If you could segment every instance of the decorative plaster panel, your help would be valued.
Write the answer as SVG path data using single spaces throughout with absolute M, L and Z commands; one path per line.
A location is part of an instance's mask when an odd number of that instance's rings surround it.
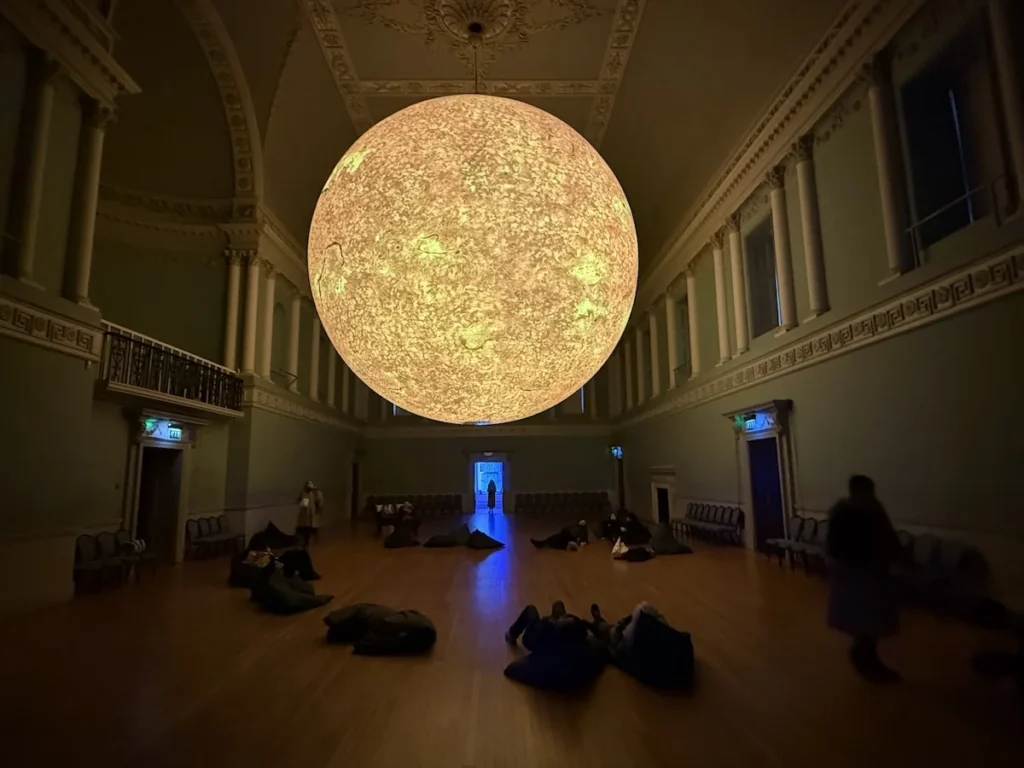
M 349 54 L 336 16 L 330 0 L 304 0 L 304 8 L 310 20 L 338 90 L 341 95 L 352 124 L 358 133 L 364 133 L 373 123 L 366 99 L 357 89 L 358 77 Z
M 599 148 L 610 120 L 615 101 L 632 49 L 645 5 L 646 0 L 618 0 L 611 33 L 609 37 L 600 73 L 599 94 L 592 105 L 584 135 L 594 146 Z
M 684 410 L 789 373 L 872 343 L 878 342 L 1024 288 L 1024 247 L 1019 247 L 1001 255 L 983 260 L 956 272 L 944 276 L 853 317 L 834 324 L 812 335 L 721 375 L 709 378 L 690 388 L 674 391 L 642 412 L 630 414 L 621 419 L 620 426 L 630 426 L 657 416 Z
M 103 334 L 101 329 L 75 322 L 5 296 L 0 296 L 0 334 L 8 336 L 93 362 L 99 361 L 102 349 Z

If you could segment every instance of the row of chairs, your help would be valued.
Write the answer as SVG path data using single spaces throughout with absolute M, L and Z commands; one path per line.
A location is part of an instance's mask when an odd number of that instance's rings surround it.
M 514 512 L 518 514 L 551 515 L 575 518 L 604 518 L 611 510 L 611 504 L 606 491 L 592 492 L 518 493 L 515 498 Z
M 765 551 L 768 557 L 778 556 L 780 567 L 788 554 L 792 569 L 799 560 L 807 574 L 813 566 L 823 570 L 826 562 L 826 549 L 828 534 L 828 521 L 798 516 L 792 516 L 789 521 L 789 536 L 782 538 L 770 538 L 765 541 Z
M 741 508 L 692 502 L 687 505 L 685 517 L 680 521 L 682 529 L 687 536 L 693 536 L 714 542 L 741 546 L 743 542 L 744 514 Z
M 224 514 L 215 517 L 193 518 L 186 521 L 186 556 L 195 555 L 199 557 L 210 555 L 236 551 L 239 546 L 244 546 L 244 536 L 231 530 L 229 522 Z
M 413 495 L 399 495 L 367 496 L 365 511 L 367 518 L 373 518 L 376 510 L 377 505 L 392 505 L 397 506 L 406 502 L 412 505 L 416 514 L 422 516 L 463 515 L 462 495 L 458 494 L 429 495 L 423 494 L 415 494 Z
M 96 535 L 82 534 L 76 540 L 74 571 L 74 581 L 77 589 L 85 589 L 90 587 L 101 589 L 113 579 L 118 586 L 124 583 L 134 571 L 137 579 L 141 564 L 148 564 L 154 574 L 156 566 L 156 553 L 147 550 L 137 551 L 131 546 L 132 538 L 128 530 L 120 530 L 116 532 L 102 532 Z

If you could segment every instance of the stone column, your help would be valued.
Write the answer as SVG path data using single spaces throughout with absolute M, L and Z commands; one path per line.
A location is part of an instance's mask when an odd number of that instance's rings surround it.
M 299 392 L 298 378 L 299 364 L 299 349 L 302 296 L 293 286 L 291 298 L 289 316 L 289 333 L 287 354 L 288 372 L 290 381 L 289 388 L 292 392 Z
M 327 405 L 331 408 L 336 408 L 336 374 L 337 354 L 333 347 L 329 351 L 328 359 L 327 386 Z
M 264 260 L 263 264 L 265 277 L 264 283 L 262 308 L 263 324 L 263 333 L 260 346 L 259 367 L 259 375 L 267 380 L 271 379 L 272 363 L 272 352 L 276 278 L 276 271 L 269 261 Z
M 599 409 L 597 397 L 596 382 L 596 373 L 595 377 L 588 381 L 585 387 L 585 405 L 587 413 L 592 420 L 596 420 L 599 416 Z
M 863 78 L 867 82 L 876 160 L 878 174 L 887 252 L 888 269 L 891 277 L 903 274 L 911 268 L 907 244 L 905 193 L 891 81 L 887 70 L 877 56 L 862 71 Z
M 608 415 L 614 417 L 620 415 L 623 411 L 623 402 L 621 358 L 619 348 L 617 347 L 612 353 L 606 365 L 608 372 Z
M 653 307 L 648 315 L 649 330 L 650 336 L 650 357 L 651 363 L 650 368 L 652 399 L 656 397 L 660 394 L 660 359 L 658 338 L 657 314 Z
M 1010 0 L 992 0 L 989 4 L 989 18 L 999 87 L 1019 203 L 1024 197 L 1024 107 L 1022 103 L 1022 89 L 1013 34 L 1014 27 L 1011 19 Z
M 636 380 L 636 404 L 639 405 L 644 402 L 646 395 L 646 373 L 643 358 L 643 325 L 641 321 L 634 329 L 636 358 L 635 361 L 637 373 Z
M 784 166 L 776 166 L 766 175 L 770 191 L 770 200 L 772 216 L 775 257 L 775 266 L 778 286 L 780 313 L 780 325 L 783 331 L 797 327 L 794 279 L 788 218 L 788 212 L 784 182 Z
M 246 275 L 246 289 L 244 315 L 242 361 L 242 372 L 251 374 L 255 373 L 256 365 L 257 319 L 258 306 L 260 261 L 255 251 L 249 251 L 245 253 L 247 258 Z
M 312 309 L 312 331 L 310 353 L 310 371 L 309 394 L 310 400 L 319 401 L 318 383 L 319 379 L 320 323 L 314 306 Z
M 343 366 L 342 373 L 342 413 L 349 414 L 353 411 L 351 400 L 351 369 L 342 361 Z
M 691 371 L 690 378 L 694 378 L 699 375 L 701 371 L 698 317 L 696 295 L 695 264 L 691 263 L 686 270 L 686 285 Z
M 229 249 L 224 252 L 228 262 L 228 280 L 223 365 L 233 371 L 237 369 L 238 314 L 241 289 L 241 256 L 236 251 Z
M 749 332 L 746 300 L 745 269 L 742 241 L 739 226 L 738 216 L 732 216 L 727 221 L 732 277 L 732 286 L 734 309 L 735 337 L 736 351 L 734 356 L 740 356 L 749 350 Z
M 797 161 L 796 168 L 806 269 L 811 316 L 816 317 L 828 311 L 829 307 L 824 261 L 819 209 L 813 155 L 814 135 L 805 135 L 796 142 L 794 149 Z
M 677 302 L 670 286 L 669 290 L 664 296 L 666 327 L 667 364 L 668 368 L 668 390 L 674 389 L 677 385 L 678 351 L 677 329 L 678 323 L 678 309 Z
M 711 239 L 714 269 L 717 323 L 719 354 L 718 366 L 724 363 L 731 358 L 728 322 L 727 291 L 724 264 L 723 236 L 721 232 L 717 232 Z
M 20 191 L 22 203 L 17 231 L 18 243 L 16 262 L 17 277 L 25 282 L 40 288 L 34 279 L 34 267 L 48 144 L 57 79 L 60 73 L 60 67 L 54 60 L 47 58 L 42 62 L 42 70 L 33 81 L 35 101 L 30 131 L 24 153 L 26 160 L 24 175 L 24 185 Z
M 632 341 L 626 337 L 623 343 L 623 354 L 624 360 L 623 365 L 625 381 L 625 404 L 624 411 L 629 411 L 635 404 L 634 394 L 633 377 Z
M 92 262 L 103 150 L 106 129 L 114 120 L 114 110 L 90 101 L 81 130 L 78 157 L 75 174 L 75 189 L 69 231 L 68 251 L 66 265 L 71 279 L 65 280 L 65 294 L 67 298 L 85 306 L 90 306 L 88 296 Z

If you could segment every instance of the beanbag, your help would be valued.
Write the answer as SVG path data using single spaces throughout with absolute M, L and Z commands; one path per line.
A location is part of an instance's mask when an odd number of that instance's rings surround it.
M 383 605 L 360 603 L 333 612 L 323 619 L 328 628 L 327 641 L 337 643 L 353 643 L 353 653 L 363 655 L 406 655 L 423 653 L 431 649 L 436 641 L 436 629 L 428 617 L 416 610 L 396 611 Z
M 691 554 L 693 549 L 677 541 L 672 532 L 669 524 L 662 523 L 656 528 L 653 534 L 650 542 L 650 546 L 657 555 Z
M 615 663 L 619 668 L 645 685 L 663 689 L 679 689 L 692 685 L 694 678 L 694 654 L 691 635 L 673 628 L 660 615 L 643 610 L 636 619 L 630 647 L 615 657 Z
M 319 580 L 322 577 L 314 570 L 311 558 L 307 550 L 301 549 L 292 549 L 285 552 L 278 558 L 284 567 L 286 577 L 296 573 L 302 580 L 307 581 Z
M 466 546 L 471 549 L 484 550 L 493 550 L 503 548 L 505 544 L 496 540 L 479 530 L 475 530 L 469 536 L 466 542 Z
M 634 547 L 629 549 L 623 554 L 615 558 L 627 562 L 643 562 L 652 559 L 656 556 L 652 550 L 646 547 Z
M 423 543 L 423 547 L 434 548 L 443 548 L 461 546 L 465 546 L 471 534 L 467 524 L 463 524 L 458 528 L 446 534 L 438 534 L 431 537 Z
M 248 550 L 286 549 L 295 546 L 297 542 L 296 537 L 285 533 L 275 526 L 271 521 L 264 530 L 258 532 L 252 536 L 247 547 Z
M 419 542 L 415 537 L 414 533 L 410 529 L 403 526 L 398 526 L 384 539 L 384 548 L 402 548 L 419 546 Z
M 504 675 L 509 679 L 541 690 L 576 691 L 586 688 L 595 681 L 604 667 L 605 656 L 589 642 L 579 647 L 563 653 L 531 653 L 510 663 L 504 670 Z
M 251 598 L 269 612 L 280 615 L 287 615 L 321 607 L 333 599 L 333 595 L 316 595 L 313 587 L 305 582 L 296 574 L 289 576 L 285 575 L 283 566 L 275 563 L 266 568 L 257 578 L 251 588 Z
M 230 587 L 251 588 L 259 577 L 261 572 L 275 559 L 273 554 L 267 551 L 257 552 L 250 552 L 242 551 L 232 557 L 229 576 L 229 583 Z

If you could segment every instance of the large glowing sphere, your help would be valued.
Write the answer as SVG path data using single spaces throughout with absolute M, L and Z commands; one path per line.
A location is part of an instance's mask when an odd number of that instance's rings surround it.
M 523 102 L 487 96 L 463 95 L 421 101 L 378 123 L 359 138 L 339 161 L 322 191 L 311 222 L 308 263 L 313 299 L 330 340 L 353 372 L 378 394 L 411 413 L 448 423 L 499 423 L 525 418 L 556 405 L 581 388 L 603 365 L 621 336 L 631 309 L 637 281 L 637 240 L 629 205 L 612 171 L 584 138 L 557 118 Z

